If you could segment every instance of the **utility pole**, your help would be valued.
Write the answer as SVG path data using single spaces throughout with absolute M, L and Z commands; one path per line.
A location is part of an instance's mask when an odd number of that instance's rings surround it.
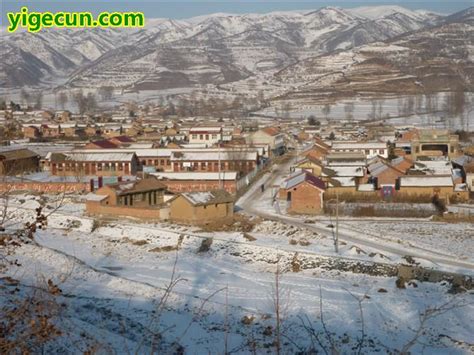
M 220 190 L 222 188 L 221 179 L 221 166 L 220 149 L 220 139 L 218 142 L 218 185 Z
M 337 254 L 338 252 L 338 246 L 339 228 L 339 200 L 338 193 L 336 190 L 336 233 L 334 242 L 335 244 L 335 250 Z

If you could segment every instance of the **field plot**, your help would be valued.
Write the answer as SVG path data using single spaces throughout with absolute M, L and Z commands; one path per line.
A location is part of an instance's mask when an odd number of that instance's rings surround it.
M 377 237 L 409 246 L 414 246 L 435 252 L 440 252 L 472 262 L 474 259 L 474 225 L 467 223 L 452 224 L 450 223 L 437 223 L 426 221 L 422 221 L 403 223 L 398 222 L 356 221 L 345 221 L 344 225 L 355 229 L 370 236 L 377 230 Z
M 472 352 L 472 319 L 474 312 L 471 293 L 450 294 L 450 285 L 412 282 L 404 289 L 397 288 L 394 277 L 386 276 L 383 270 L 372 275 L 351 272 L 330 261 L 314 266 L 318 251 L 329 253 L 330 240 L 316 234 L 273 222 L 260 222 L 249 232 L 210 232 L 169 224 L 154 225 L 129 222 L 100 222 L 81 217 L 82 211 L 74 210 L 72 202 L 67 208 L 69 215 L 53 213 L 48 219 L 48 226 L 36 234 L 36 242 L 18 247 L 15 254 L 19 265 L 9 268 L 7 275 L 20 281 L 16 295 L 26 297 L 30 289 L 50 279 L 62 289 L 57 301 L 65 305 L 58 322 L 67 336 L 59 336 L 49 346 L 55 349 L 86 351 L 91 345 L 112 351 L 127 349 L 134 352 L 165 351 L 215 354 L 225 351 L 236 353 L 275 353 L 275 339 L 280 339 L 283 352 L 292 352 L 334 347 L 345 353 L 356 351 L 360 347 L 362 352 L 396 351 L 408 346 L 410 350 L 462 354 Z M 14 220 L 19 224 L 29 219 L 33 211 L 26 209 L 16 209 Z M 420 323 L 420 317 L 428 308 L 436 309 L 433 316 L 423 323 L 422 335 L 416 336 Z M 280 317 L 276 317 L 275 298 L 278 294 Z M 177 281 L 168 294 L 165 290 L 172 280 Z M 277 320 L 281 318 L 280 337 L 277 337 Z M 34 208 L 35 201 L 23 202 Z

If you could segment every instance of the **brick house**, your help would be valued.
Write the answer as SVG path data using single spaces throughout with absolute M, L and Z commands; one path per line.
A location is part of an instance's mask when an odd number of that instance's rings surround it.
M 316 176 L 321 176 L 321 174 L 324 168 L 324 164 L 318 159 L 317 159 L 312 156 L 307 156 L 306 158 L 301 161 L 296 163 L 295 167 L 309 172 Z
M 168 149 L 141 149 L 136 151 L 140 162 L 143 167 L 153 167 L 157 171 L 171 171 L 172 169 L 171 162 L 171 158 L 172 150 Z
M 63 132 L 65 137 L 81 137 L 81 138 L 85 137 L 85 128 L 84 126 L 80 126 L 76 124 L 67 124 L 62 126 Z
M 131 144 L 135 142 L 133 139 L 127 136 L 122 135 L 120 136 L 116 136 L 109 139 L 110 142 L 118 146 L 126 146 Z
M 87 149 L 113 149 L 118 148 L 118 146 L 109 140 L 97 140 L 99 141 L 94 141 L 87 144 L 86 144 L 84 148 Z
M 237 172 L 222 172 L 221 174 L 213 172 L 159 172 L 151 174 L 159 179 L 166 186 L 168 191 L 175 193 L 199 191 L 197 192 L 216 190 L 221 188 L 234 195 L 237 191 Z
M 195 224 L 204 224 L 214 222 L 230 221 L 233 217 L 234 203 L 234 197 L 224 190 L 215 190 L 204 192 L 194 192 L 182 193 L 170 201 L 170 220 L 178 223 Z
M 207 127 L 194 127 L 189 130 L 189 142 L 191 143 L 206 144 L 207 146 L 211 146 L 217 143 L 222 141 L 223 137 L 223 132 L 222 127 L 218 126 L 217 127 L 209 126 Z
M 368 167 L 368 172 L 369 176 L 368 181 L 374 183 L 375 188 L 379 188 L 382 185 L 391 185 L 395 186 L 398 179 L 406 173 L 394 167 L 388 162 L 382 160 L 371 164 Z
M 122 182 L 115 184 L 105 186 L 100 188 L 94 193 L 90 193 L 86 198 L 86 213 L 93 215 L 107 215 L 131 217 L 146 219 L 159 220 L 168 214 L 164 212 L 164 195 L 167 187 L 161 183 L 154 177 L 150 177 L 141 180 L 130 182 Z
M 284 154 L 286 149 L 285 145 L 284 136 L 278 128 L 274 127 L 267 127 L 257 131 L 253 133 L 247 137 L 247 143 L 250 145 L 256 144 L 259 145 L 263 144 L 268 145 L 271 155 L 276 155 L 276 156 Z
M 58 138 L 62 136 L 63 135 L 61 125 L 51 124 L 42 124 L 40 128 L 41 136 L 47 138 Z
M 49 163 L 51 175 L 60 176 L 127 176 L 136 174 L 139 166 L 139 162 L 135 153 L 118 152 L 114 153 L 108 152 L 92 152 L 84 151 L 80 152 L 77 151 L 68 153 L 52 153 L 49 157 L 50 161 Z
M 10 149 L 6 150 L 0 150 L 0 175 L 17 175 L 30 173 L 39 171 L 39 164 L 40 156 L 36 153 L 28 149 Z
M 465 180 L 467 185 L 469 189 L 469 191 L 474 192 L 474 162 L 470 162 L 472 163 L 469 163 L 464 166 Z
M 311 148 L 305 151 L 301 154 L 307 158 L 312 158 L 320 160 L 324 159 L 328 154 L 329 150 L 322 147 L 320 146 L 314 145 Z
M 403 194 L 409 196 L 426 196 L 431 197 L 435 195 L 443 199 L 445 199 L 454 193 L 454 183 L 451 175 L 434 175 L 430 176 L 426 175 L 418 175 L 414 176 L 403 176 L 399 178 L 399 189 L 398 194 Z
M 172 171 L 176 172 L 191 171 L 202 172 L 235 171 L 239 173 L 239 175 L 245 175 L 255 169 L 259 163 L 258 152 L 245 150 L 239 151 L 207 151 L 184 151 L 172 152 L 171 159 Z M 220 170 L 219 167 L 219 161 L 220 163 Z
M 30 125 L 28 126 L 23 126 L 23 134 L 24 138 L 35 139 L 40 137 L 41 135 L 39 128 L 35 126 Z
M 323 196 L 326 189 L 326 185 L 322 180 L 308 172 L 304 171 L 300 171 L 292 174 L 282 182 L 279 192 L 280 199 L 287 202 L 287 210 L 289 213 L 304 214 L 318 214 L 322 212 L 323 206 Z
M 410 170 L 413 166 L 414 165 L 413 161 L 405 157 L 399 157 L 390 161 L 390 165 L 406 174 L 408 170 Z
M 100 136 L 102 133 L 100 128 L 96 126 L 87 126 L 84 131 L 86 136 L 91 137 Z
M 418 130 L 410 141 L 411 147 L 411 156 L 413 160 L 418 160 L 419 157 L 439 157 L 443 156 L 451 158 L 457 157 L 461 155 L 459 140 L 459 136 L 454 134 L 450 134 L 448 130 Z
M 143 167 L 154 167 L 156 171 L 171 171 L 171 165 L 170 158 L 173 150 L 168 149 L 143 148 L 132 146 L 125 148 L 119 148 L 108 140 L 103 140 L 101 141 L 91 142 L 85 146 L 85 151 L 89 153 L 101 153 L 103 154 L 108 153 L 112 154 L 123 153 L 135 153 L 139 161 L 139 165 Z M 102 147 L 104 148 L 97 148 Z
M 358 142 L 333 142 L 331 149 L 334 153 L 343 152 L 348 152 L 346 153 L 356 152 L 365 154 L 367 159 L 377 156 L 381 156 L 387 159 L 388 155 L 388 147 L 386 143 L 380 142 Z

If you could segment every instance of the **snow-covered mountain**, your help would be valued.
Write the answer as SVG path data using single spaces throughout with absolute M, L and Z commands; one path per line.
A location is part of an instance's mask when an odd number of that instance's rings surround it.
M 226 14 L 215 14 L 197 17 L 187 20 L 148 19 L 146 28 L 140 29 L 49 30 L 34 34 L 24 32 L 1 36 L 0 44 L 2 48 L 0 68 L 0 86 L 5 87 L 19 87 L 25 85 L 34 85 L 59 79 L 71 86 L 89 86 L 112 85 L 117 87 L 147 89 L 161 89 L 208 84 L 220 84 L 243 79 L 264 72 L 276 71 L 303 59 L 337 50 L 350 48 L 377 41 L 381 41 L 437 23 L 443 17 L 426 11 L 413 11 L 394 6 L 347 9 L 327 7 L 314 11 L 296 11 L 238 15 Z
M 382 42 L 373 42 L 354 48 L 329 53 L 302 60 L 279 71 L 267 82 L 267 86 L 277 88 L 276 93 L 268 95 L 278 98 L 272 103 L 279 105 L 286 101 L 291 102 L 295 106 L 303 107 L 319 102 L 336 101 L 342 98 L 370 98 L 380 96 L 394 96 L 410 94 L 423 95 L 452 90 L 462 87 L 467 91 L 474 91 L 474 8 L 470 8 L 442 19 L 439 25 L 403 34 Z M 398 13 L 384 17 L 385 21 L 394 15 L 404 16 Z

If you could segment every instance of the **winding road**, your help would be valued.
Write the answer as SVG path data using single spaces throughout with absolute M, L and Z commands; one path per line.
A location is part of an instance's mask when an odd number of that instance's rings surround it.
M 246 193 L 236 203 L 237 209 L 243 210 L 247 214 L 291 225 L 318 233 L 329 238 L 333 238 L 333 232 L 331 228 L 320 222 L 316 221 L 310 224 L 305 222 L 304 218 L 281 214 L 277 212 L 269 212 L 267 209 L 255 208 L 256 202 L 267 202 L 270 206 L 273 199 L 271 195 L 272 192 L 270 187 L 287 175 L 296 158 L 294 158 L 283 164 L 274 167 L 271 172 L 267 173 Z M 378 239 L 373 235 L 368 238 L 362 233 L 354 229 L 344 228 L 339 227 L 339 241 L 343 241 L 347 243 L 354 243 L 359 247 L 367 247 L 378 250 L 382 253 L 390 253 L 402 256 L 409 256 L 428 261 L 441 267 L 446 266 L 450 268 L 450 271 L 474 275 L 474 264 L 469 262 L 460 260 L 451 255 L 424 249 L 416 246 L 407 247 L 390 242 L 381 237 Z M 266 188 L 264 192 L 261 191 L 260 187 L 263 183 Z M 404 223 L 404 219 L 399 222 Z M 413 222 L 408 219 L 407 222 Z

